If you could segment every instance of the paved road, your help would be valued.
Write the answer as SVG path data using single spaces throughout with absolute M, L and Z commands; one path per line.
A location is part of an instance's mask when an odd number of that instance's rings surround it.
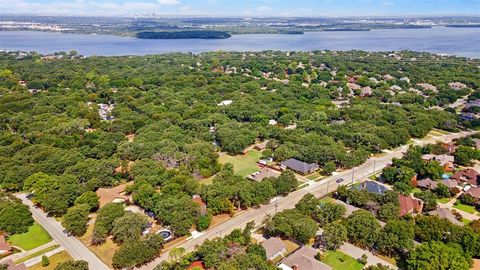
M 229 234 L 233 229 L 242 228 L 250 221 L 254 221 L 256 225 L 261 224 L 267 214 L 273 215 L 278 211 L 286 209 L 294 208 L 295 204 L 307 193 L 312 193 L 318 197 L 322 197 L 335 190 L 339 184 L 335 181 L 340 178 L 346 179 L 340 184 L 345 185 L 354 181 L 359 182 L 365 181 L 369 175 L 382 169 L 391 162 L 392 158 L 401 158 L 409 146 L 404 146 L 394 150 L 383 156 L 371 158 L 363 164 L 355 168 L 341 172 L 334 176 L 326 178 L 319 182 L 309 182 L 309 186 L 291 193 L 288 196 L 280 198 L 268 204 L 244 212 L 215 227 L 208 230 L 201 236 L 184 242 L 177 245 L 176 247 L 183 247 L 188 251 L 192 251 L 206 240 L 211 239 Z M 464 137 L 472 134 L 476 132 L 460 132 L 460 133 L 444 135 L 432 138 L 430 137 L 417 141 L 415 145 L 424 145 L 430 143 L 434 143 L 437 141 L 448 142 L 455 138 Z M 168 259 L 168 250 L 154 261 L 139 268 L 141 270 L 148 270 L 152 269 L 163 261 Z
M 80 241 L 74 237 L 68 235 L 64 233 L 64 229 L 61 224 L 52 217 L 48 217 L 42 210 L 35 208 L 33 204 L 30 200 L 26 198 L 27 194 L 17 194 L 16 196 L 21 199 L 24 204 L 29 206 L 30 210 L 33 214 L 33 218 L 51 235 L 53 239 L 71 255 L 74 259 L 87 261 L 89 265 L 89 269 L 98 270 L 106 270 L 110 268 L 104 263 L 93 253 Z

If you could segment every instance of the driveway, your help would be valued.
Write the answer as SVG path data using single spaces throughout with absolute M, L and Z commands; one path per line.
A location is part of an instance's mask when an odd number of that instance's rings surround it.
M 106 270 L 110 268 L 104 263 L 92 252 L 81 242 L 76 238 L 72 236 L 68 236 L 64 231 L 64 229 L 62 225 L 52 217 L 48 217 L 43 211 L 35 207 L 32 202 L 28 199 L 26 194 L 15 194 L 20 199 L 21 199 L 24 204 L 29 206 L 30 210 L 32 213 L 33 217 L 51 236 L 59 245 L 63 248 L 76 260 L 82 260 L 87 261 L 89 265 L 89 269 L 100 270 Z

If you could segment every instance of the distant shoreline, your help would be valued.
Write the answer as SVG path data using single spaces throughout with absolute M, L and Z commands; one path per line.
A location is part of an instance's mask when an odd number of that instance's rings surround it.
M 148 31 L 136 33 L 136 37 L 140 39 L 226 39 L 232 37 L 232 35 L 226 32 L 222 31 L 214 31 L 190 30 L 188 31 L 161 31 L 163 32 Z

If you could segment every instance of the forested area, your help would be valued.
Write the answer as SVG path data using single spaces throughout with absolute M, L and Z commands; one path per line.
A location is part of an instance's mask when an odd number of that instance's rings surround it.
M 457 117 L 448 110 L 426 109 L 447 104 L 469 91 L 478 89 L 479 79 L 475 63 L 455 58 L 437 60 L 434 55 L 403 52 L 403 58 L 418 58 L 417 62 L 382 59 L 381 55 L 362 52 L 285 53 L 268 51 L 254 54 L 231 53 L 173 54 L 139 57 L 97 57 L 44 61 L 34 53 L 20 61 L 7 54 L 1 55 L 0 88 L 1 140 L 0 186 L 7 190 L 36 190 L 38 202 L 50 212 L 62 215 L 84 191 L 94 191 L 100 187 L 113 186 L 124 179 L 141 180 L 156 188 L 175 181 L 185 185 L 187 180 L 209 177 L 220 171 L 217 152 L 240 153 L 257 140 L 269 139 L 268 148 L 277 162 L 293 157 L 303 161 L 348 168 L 362 163 L 371 154 L 406 143 L 412 137 L 423 137 L 434 127 L 453 131 L 457 125 Z M 355 76 L 359 85 L 372 87 L 372 96 L 362 98 L 348 89 L 346 81 Z M 436 85 L 438 91 L 424 91 L 421 95 L 406 91 L 420 81 Z M 110 120 L 101 120 L 98 104 L 114 104 Z M 448 88 L 448 82 L 460 81 L 468 85 L 467 89 L 455 91 Z M 405 93 L 390 95 L 387 89 L 394 85 L 399 86 Z M 183 189 L 187 195 L 198 191 L 194 185 Z M 337 107 L 331 102 L 340 101 L 349 102 L 348 106 Z M 278 121 L 278 125 L 268 125 L 270 118 Z M 230 105 L 218 106 L 225 100 L 233 101 Z M 126 169 L 128 162 L 134 162 L 130 171 Z M 296 129 L 284 128 L 295 123 Z M 387 74 L 394 79 L 382 79 Z M 398 79 L 408 77 L 410 82 Z
M 98 209 L 98 199 L 93 192 L 102 187 L 110 187 L 133 180 L 134 184 L 126 190 L 132 194 L 134 203 L 151 213 L 164 225 L 169 226 L 176 235 L 186 235 L 192 227 L 207 229 L 212 215 L 232 212 L 237 208 L 253 207 L 267 202 L 274 196 L 287 194 L 298 187 L 293 173 L 286 171 L 276 179 L 254 182 L 234 174 L 230 164 L 221 166 L 218 161 L 219 153 L 240 154 L 255 142 L 269 140 L 266 151 L 276 163 L 293 157 L 308 163 L 317 163 L 327 171 L 359 165 L 373 154 L 407 143 L 411 138 L 424 137 L 433 128 L 455 131 L 458 127 L 458 116 L 447 105 L 470 93 L 477 94 L 480 83 L 478 61 L 449 57 L 443 58 L 425 53 L 401 52 L 401 60 L 380 53 L 315 51 L 310 53 L 291 53 L 267 51 L 256 53 L 209 53 L 43 60 L 35 52 L 20 60 L 7 52 L 0 55 L 0 188 L 9 191 L 26 191 L 34 193 L 33 201 L 51 214 L 64 217 L 64 225 L 72 235 L 81 235 L 85 233 L 89 213 Z M 141 249 L 151 241 L 160 249 L 158 239 L 139 239 L 146 225 L 140 217 L 128 215 L 113 206 L 107 205 L 99 209 L 92 242 L 101 243 L 111 234 L 116 243 L 122 243 L 132 234 L 135 241 L 127 241 L 118 252 L 127 254 Z M 122 260 L 119 254 L 115 262 L 118 267 L 137 265 L 149 260 L 159 249 L 154 248 L 141 260 Z M 199 193 L 209 208 L 208 215 L 200 215 L 198 207 L 190 198 Z M 467 86 L 463 89 L 452 90 L 448 84 L 452 82 L 461 82 Z M 301 218 L 297 212 L 286 212 L 284 218 Z M 198 180 L 213 177 L 210 185 L 199 184 Z M 136 224 L 126 231 L 125 224 Z M 428 83 L 436 88 L 419 86 Z

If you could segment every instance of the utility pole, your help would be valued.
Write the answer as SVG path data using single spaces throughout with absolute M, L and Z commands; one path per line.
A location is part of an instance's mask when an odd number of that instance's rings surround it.
M 354 182 L 354 170 L 355 170 L 353 167 L 352 172 L 352 185 Z
M 376 160 L 374 160 L 373 173 L 375 173 L 376 169 Z
M 275 199 L 275 214 L 277 214 L 278 202 L 278 195 Z

